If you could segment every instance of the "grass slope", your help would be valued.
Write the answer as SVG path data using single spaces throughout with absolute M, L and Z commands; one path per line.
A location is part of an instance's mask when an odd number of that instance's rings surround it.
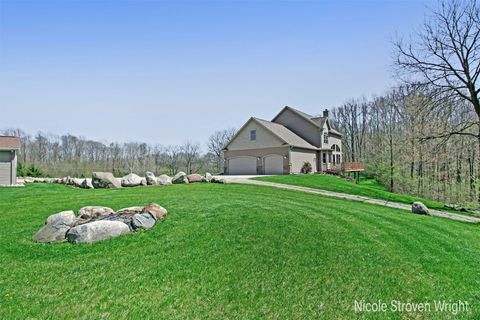
M 441 210 L 444 210 L 444 204 L 440 202 L 424 199 L 403 194 L 399 194 L 390 192 L 383 186 L 373 179 L 367 179 L 362 177 L 359 184 L 352 183 L 331 175 L 315 174 L 313 175 L 286 175 L 270 176 L 255 178 L 256 180 L 260 180 L 306 187 L 363 196 L 395 202 L 410 204 L 416 201 L 420 201 L 426 204 L 429 208 Z
M 419 302 L 441 299 L 470 301 L 471 313 L 461 314 L 462 318 L 480 319 L 479 299 L 480 232 L 478 226 L 432 217 L 418 216 L 399 210 L 273 188 L 248 185 L 226 185 L 206 184 L 135 188 L 115 190 L 81 190 L 59 185 L 34 184 L 21 188 L 0 188 L 0 319 L 35 318 L 84 318 L 225 319 L 250 319 L 254 318 L 297 319 L 325 318 L 330 319 L 402 319 L 406 318 L 443 319 L 453 318 L 451 313 L 389 313 L 359 314 L 353 312 L 353 300 L 384 301 L 397 300 Z M 32 243 L 30 239 L 48 215 L 66 209 L 77 209 L 86 205 L 105 205 L 115 209 L 156 201 L 170 210 L 168 218 L 150 231 L 127 235 L 91 245 L 72 245 L 68 243 L 49 245 Z

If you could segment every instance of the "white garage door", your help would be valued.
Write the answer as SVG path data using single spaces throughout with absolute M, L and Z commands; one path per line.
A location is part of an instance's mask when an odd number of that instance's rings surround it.
M 264 158 L 264 173 L 267 174 L 283 174 L 283 156 L 279 155 L 269 155 Z
M 229 167 L 228 173 L 231 175 L 253 175 L 257 174 L 257 161 L 255 157 L 238 157 L 240 158 L 236 158 L 230 159 L 228 163 Z
M 0 184 L 11 184 L 11 152 L 9 151 L 0 151 Z

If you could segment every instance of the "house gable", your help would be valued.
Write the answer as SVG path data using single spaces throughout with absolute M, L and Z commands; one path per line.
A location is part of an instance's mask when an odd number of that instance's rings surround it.
M 225 148 L 227 150 L 234 150 L 257 149 L 272 148 L 284 146 L 285 142 L 268 130 L 258 121 L 254 118 L 250 118 L 247 122 L 239 131 L 236 135 Z M 255 140 L 251 140 L 251 134 L 252 130 L 255 130 Z
M 296 134 L 311 144 L 317 147 L 321 147 L 321 140 L 320 129 L 318 125 L 310 119 L 308 115 L 287 106 L 271 121 L 283 125 Z

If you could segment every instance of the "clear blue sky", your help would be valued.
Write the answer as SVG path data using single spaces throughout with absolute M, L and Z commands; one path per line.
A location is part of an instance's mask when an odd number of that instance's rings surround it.
M 286 104 L 310 113 L 320 113 L 322 109 L 336 107 L 349 98 L 383 93 L 394 81 L 391 70 L 392 47 L 391 42 L 396 33 L 409 33 L 421 23 L 427 8 L 436 5 L 430 1 L 256 1 L 173 2 L 155 1 L 0 1 L 0 128 L 20 127 L 29 132 L 70 133 L 97 140 L 120 141 L 145 141 L 150 143 L 173 144 L 190 140 L 204 143 L 212 131 L 230 127 L 239 127 L 251 116 L 270 119 Z

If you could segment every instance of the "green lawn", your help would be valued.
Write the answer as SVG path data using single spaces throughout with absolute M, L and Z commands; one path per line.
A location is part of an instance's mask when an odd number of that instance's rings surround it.
M 362 196 L 395 202 L 410 204 L 416 201 L 420 201 L 426 204 L 429 208 L 441 210 L 445 210 L 443 203 L 411 196 L 403 194 L 399 194 L 390 192 L 383 186 L 373 179 L 367 179 L 362 177 L 359 184 L 356 184 L 331 175 L 317 174 L 311 175 L 284 175 L 260 177 L 255 179 L 259 180 L 307 187 Z
M 433 217 L 414 215 L 405 211 L 292 191 L 249 185 L 195 184 L 108 190 L 82 190 L 60 185 L 35 184 L 20 188 L 0 188 L 0 319 L 61 319 L 68 318 L 101 319 L 249 319 L 258 318 L 281 319 L 386 319 L 452 319 L 452 313 L 381 313 L 359 314 L 353 311 L 354 300 L 420 302 L 439 300 L 467 300 L 470 304 L 470 312 L 460 314 L 460 318 L 480 319 L 480 226 Z M 33 244 L 31 238 L 49 214 L 68 209 L 77 209 L 86 205 L 103 205 L 118 208 L 156 202 L 169 209 L 169 217 L 151 230 L 136 234 L 131 234 L 91 245 L 51 244 Z

